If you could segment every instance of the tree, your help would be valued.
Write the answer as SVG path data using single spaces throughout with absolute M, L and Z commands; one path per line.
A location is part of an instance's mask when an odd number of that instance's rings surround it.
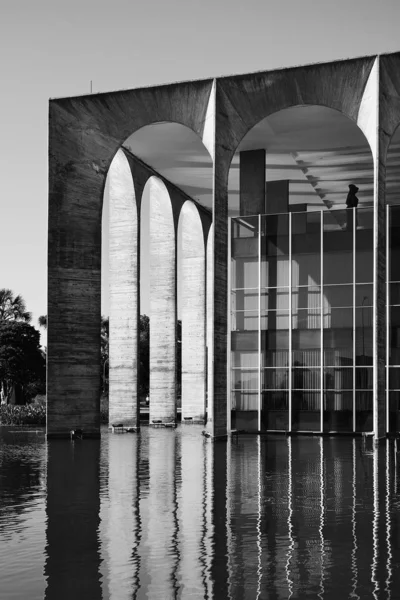
M 108 394 L 109 384 L 109 376 L 108 378 L 109 370 L 109 317 L 102 316 L 101 319 L 101 380 L 101 387 L 104 393 Z
M 43 329 L 47 329 L 47 315 L 40 315 L 38 319 L 38 324 L 39 326 L 45 328 Z
M 0 321 L 23 321 L 29 324 L 33 315 L 26 310 L 26 303 L 21 295 L 14 296 L 12 290 L 3 288 L 5 289 L 0 289 Z
M 140 315 L 139 330 L 139 396 L 147 396 L 149 393 L 149 381 L 150 359 L 150 318 L 146 315 Z
M 44 388 L 46 376 L 46 367 L 44 354 L 40 348 L 40 333 L 33 327 L 26 322 L 13 320 L 0 321 L 0 391 L 2 402 L 9 403 L 14 389 L 20 402 L 29 399 Z

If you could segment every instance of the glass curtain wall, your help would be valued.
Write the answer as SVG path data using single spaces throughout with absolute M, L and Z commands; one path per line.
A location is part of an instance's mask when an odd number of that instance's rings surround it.
M 372 430 L 372 326 L 373 218 L 372 207 L 346 210 L 329 210 L 248 217 L 232 219 L 231 242 L 232 261 L 231 282 L 231 363 L 232 381 L 231 394 L 232 428 L 249 430 L 362 432 Z
M 400 206 L 387 206 L 387 243 L 388 247 L 387 258 L 387 271 L 388 275 L 387 282 L 387 329 L 388 333 L 387 344 L 387 394 L 389 422 L 388 427 L 389 431 L 393 433 L 398 432 L 400 428 L 400 420 L 399 416 L 400 406 Z

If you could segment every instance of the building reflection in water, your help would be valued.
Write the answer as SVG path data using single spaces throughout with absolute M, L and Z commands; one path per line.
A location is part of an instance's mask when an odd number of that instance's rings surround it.
M 132 435 L 110 435 L 108 439 L 108 453 L 107 518 L 102 547 L 102 554 L 105 565 L 105 575 L 103 586 L 107 592 L 107 597 L 113 598 L 124 597 L 135 597 L 140 587 L 140 555 L 139 548 L 141 536 L 141 524 L 139 506 L 139 496 L 140 483 L 139 474 L 140 436 Z
M 399 562 L 397 511 L 400 505 L 395 486 L 395 457 L 392 441 L 376 448 L 365 446 L 360 439 L 337 438 L 240 436 L 225 443 L 211 443 L 200 436 L 196 425 L 175 430 L 145 430 L 139 435 L 105 435 L 102 441 L 108 450 L 103 456 L 101 492 L 99 488 L 99 445 L 97 441 L 71 442 L 49 442 L 47 499 L 46 598 L 172 598 L 283 599 L 300 597 L 333 598 L 393 597 L 400 584 L 400 574 L 394 566 Z M 99 524 L 100 496 L 103 523 Z
M 98 531 L 100 502 L 99 485 L 99 470 L 100 440 L 73 441 L 59 440 L 52 440 L 48 442 L 46 514 L 47 515 L 45 561 L 44 573 L 47 585 L 44 596 L 48 600 L 58 600 L 76 598 L 88 598 L 95 600 L 102 598 L 100 575 L 100 552 Z

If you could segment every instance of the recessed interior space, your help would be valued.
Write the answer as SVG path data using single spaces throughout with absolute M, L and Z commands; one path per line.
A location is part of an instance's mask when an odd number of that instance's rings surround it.
M 230 323 L 231 341 L 231 386 L 230 391 L 231 425 L 233 429 L 305 432 L 360 432 L 372 430 L 373 336 L 373 158 L 366 138 L 356 123 L 334 110 L 319 106 L 300 106 L 281 111 L 266 118 L 252 129 L 242 141 L 232 162 L 229 180 L 229 204 L 231 219 Z M 359 202 L 353 207 L 354 194 Z
M 125 141 L 113 161 L 106 184 L 103 215 L 102 314 L 110 316 L 110 390 L 109 395 L 110 419 L 118 420 L 118 414 L 127 414 L 124 404 L 139 405 L 141 412 L 148 411 L 149 422 L 175 422 L 177 417 L 190 422 L 204 421 L 206 408 L 206 363 L 205 324 L 206 270 L 205 242 L 211 222 L 212 186 L 212 160 L 200 137 L 187 127 L 176 123 L 157 123 L 138 130 Z M 123 163 L 125 175 L 112 168 L 117 160 Z M 118 189 L 119 205 L 111 199 L 110 189 Z M 137 218 L 137 230 L 132 231 L 132 222 Z M 135 271 L 129 268 L 130 261 L 135 263 Z M 130 208 L 121 213 L 120 207 Z M 138 307 L 132 299 L 137 297 Z M 125 345 L 131 349 L 126 354 Z M 107 377 L 108 364 L 104 370 Z
M 386 172 L 387 230 L 386 240 L 387 244 L 387 293 L 386 310 L 387 332 L 386 383 L 387 405 L 388 409 L 387 430 L 392 433 L 399 431 L 400 425 L 399 415 L 400 407 L 400 128 L 398 127 L 393 136 L 388 151 Z

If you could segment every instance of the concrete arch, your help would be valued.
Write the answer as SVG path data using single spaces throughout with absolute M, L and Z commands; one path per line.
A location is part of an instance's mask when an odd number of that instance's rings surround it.
M 108 175 L 110 209 L 109 214 L 109 276 L 110 318 L 109 351 L 110 360 L 109 371 L 109 423 L 123 422 L 126 426 L 138 427 L 140 423 L 138 412 L 137 391 L 138 370 L 137 365 L 138 331 L 138 286 L 137 282 L 138 270 L 138 215 L 134 188 L 131 171 L 127 160 L 122 150 L 119 150 L 112 161 Z
M 265 195 L 265 181 L 272 181 L 282 179 L 291 180 L 291 188 L 308 186 L 311 194 L 321 198 L 321 204 L 331 207 L 335 204 L 344 204 L 348 190 L 346 180 L 359 186 L 363 202 L 372 201 L 374 197 L 374 186 L 373 175 L 375 148 L 371 130 L 371 122 L 365 119 L 368 109 L 372 115 L 376 106 L 371 105 L 374 96 L 371 90 L 375 84 L 375 69 L 371 76 L 373 86 L 369 81 L 367 94 L 363 101 L 363 117 L 358 124 L 338 110 L 319 105 L 299 105 L 286 108 L 269 115 L 253 127 L 241 141 L 231 162 L 229 174 L 229 207 L 231 214 L 245 214 L 239 210 L 239 188 L 242 196 L 242 180 L 247 179 L 243 192 L 243 197 L 250 196 L 262 199 Z M 250 165 L 242 171 L 242 161 L 247 153 Z M 293 188 L 293 196 L 302 194 Z M 254 209 L 246 214 L 253 214 L 261 211 Z
M 274 113 L 296 106 L 317 105 L 337 110 L 356 122 L 366 85 L 375 61 L 375 57 L 365 57 L 365 58 L 287 69 L 224 78 L 218 81 L 217 98 L 217 124 L 219 115 L 224 115 L 224 122 L 221 126 L 224 130 L 224 139 L 217 139 L 217 154 L 230 161 L 243 139 L 255 125 Z
M 178 226 L 178 261 L 180 261 L 180 276 L 182 336 L 182 422 L 189 419 L 193 422 L 204 422 L 205 416 L 205 315 L 205 251 L 202 225 L 198 210 L 193 202 L 187 201 L 183 204 L 180 214 Z
M 147 181 L 145 188 L 149 187 L 149 254 L 148 258 L 150 277 L 150 400 L 150 425 L 155 421 L 166 423 L 176 421 L 176 279 L 175 234 L 173 216 L 170 196 L 164 183 L 157 176 L 152 176 Z

